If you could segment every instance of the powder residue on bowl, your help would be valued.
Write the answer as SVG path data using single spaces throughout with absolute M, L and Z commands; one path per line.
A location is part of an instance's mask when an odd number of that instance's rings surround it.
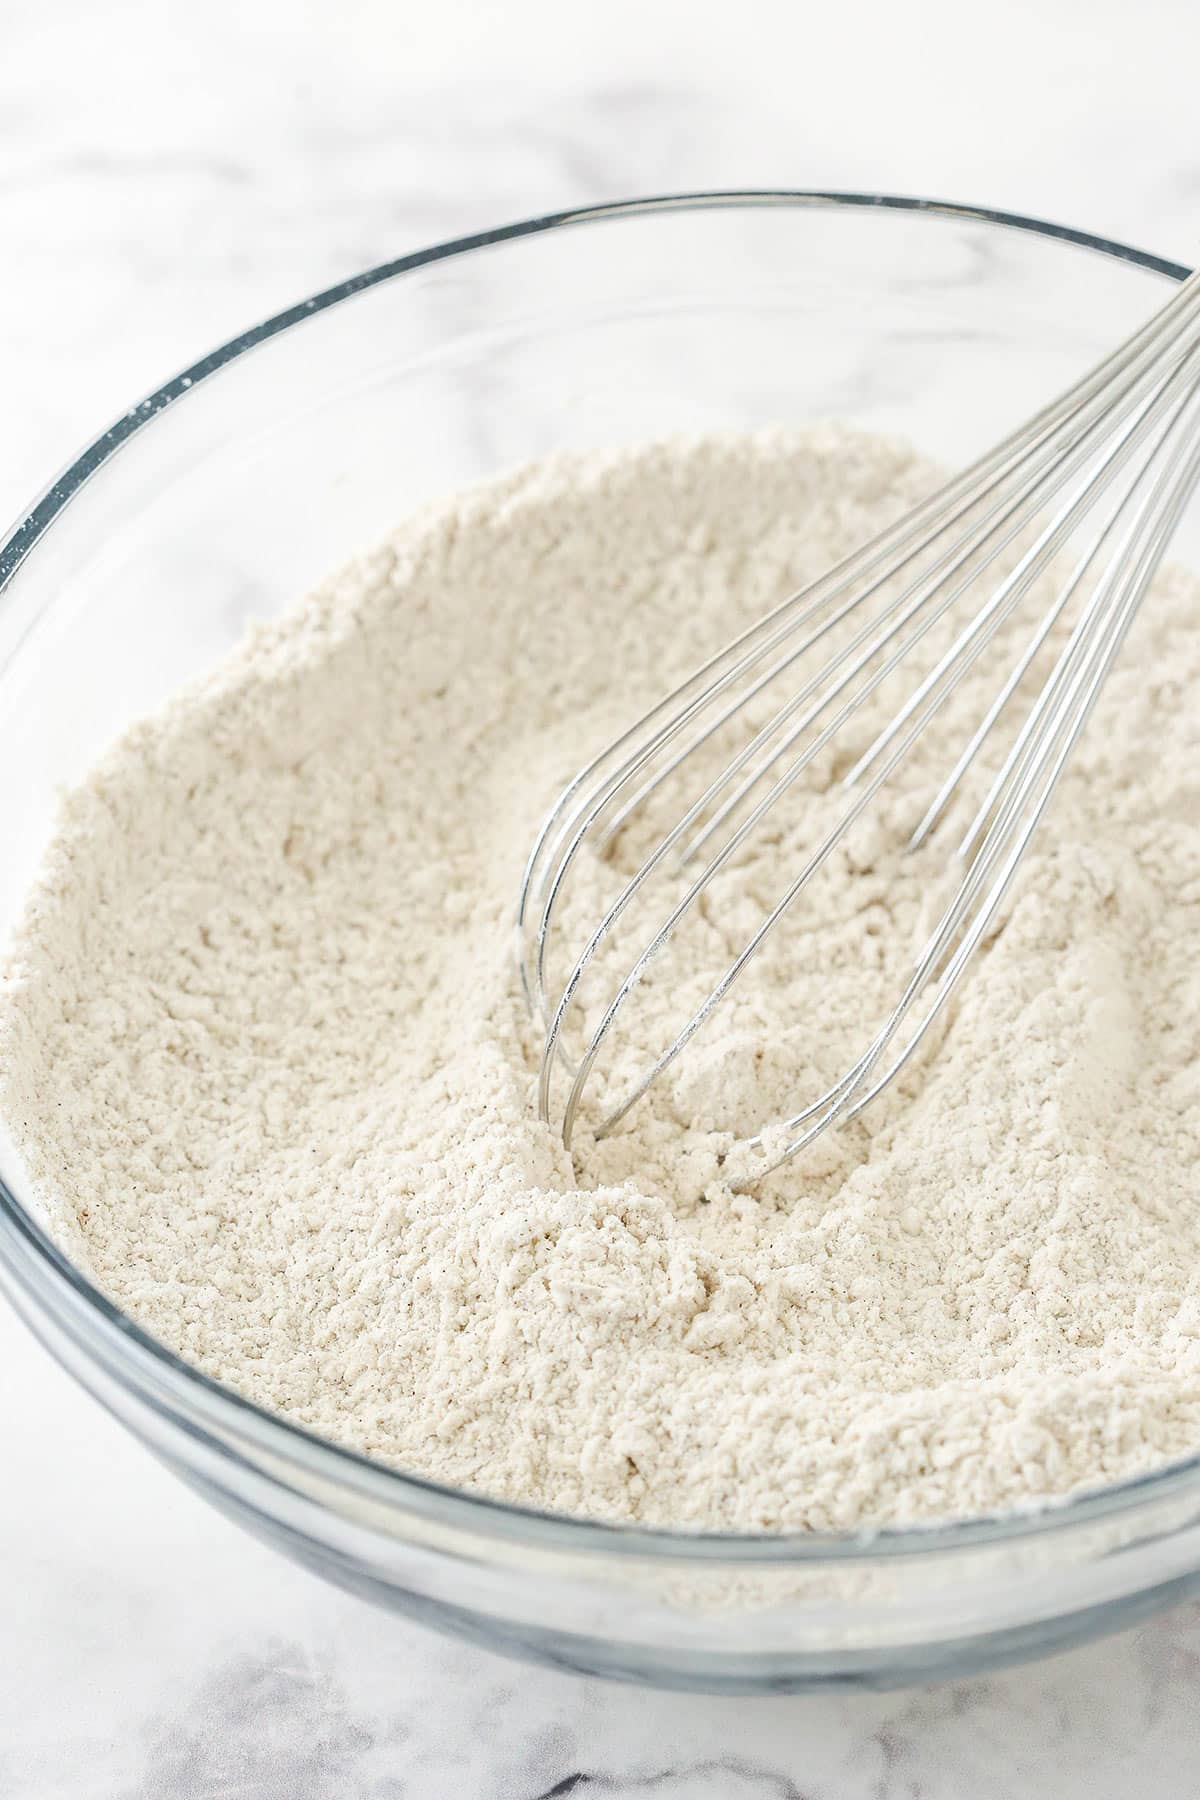
M 573 770 L 706 654 L 928 490 L 930 469 L 897 445 L 830 430 L 674 443 L 546 463 L 416 517 L 121 741 L 63 808 L 41 882 L 31 897 L 0 1000 L 4 1113 L 61 1239 L 121 1308 L 202 1371 L 329 1438 L 424 1476 L 541 1507 L 606 1518 L 738 1530 L 902 1524 L 1024 1505 L 1123 1477 L 1200 1448 L 1200 712 L 1200 583 L 1171 570 L 1159 578 L 1021 878 L 922 1069 L 861 1120 L 743 1195 L 721 1175 L 729 1136 L 784 1113 L 862 1048 L 864 1018 L 895 1000 L 931 903 L 931 861 L 904 857 L 902 818 L 882 810 L 866 851 L 832 872 L 832 899 L 788 924 L 765 985 L 739 994 L 610 1139 L 564 1148 L 533 1110 L 538 1045 L 514 970 L 513 911 L 523 862 L 542 813 Z M 750 894 L 795 853 L 786 837 L 765 842 L 745 871 Z M 979 717 L 989 693 L 983 671 L 954 697 L 944 729 Z M 717 970 L 746 920 L 714 912 L 708 949 Z

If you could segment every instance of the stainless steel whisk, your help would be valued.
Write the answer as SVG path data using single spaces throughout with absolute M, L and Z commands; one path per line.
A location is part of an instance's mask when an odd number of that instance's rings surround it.
M 546 1027 L 537 1101 L 543 1119 L 559 1117 L 568 1146 L 594 1067 L 633 990 L 682 921 L 814 758 L 835 741 L 884 680 L 913 667 L 915 647 L 960 603 L 970 611 L 946 650 L 916 676 L 898 709 L 841 780 L 846 806 L 677 1034 L 594 1124 L 597 1137 L 613 1130 L 718 1009 L 730 989 L 1059 551 L 1087 525 L 1081 554 L 998 682 L 994 696 L 924 809 L 910 847 L 926 840 L 1061 620 L 1065 637 L 959 845 L 962 878 L 919 954 L 897 1003 L 846 1073 L 774 1130 L 739 1141 L 764 1164 L 737 1182 L 745 1187 L 872 1102 L 906 1064 L 953 991 L 1003 901 L 1200 473 L 1200 272 L 1144 327 L 1067 392 L 955 479 L 723 648 L 574 776 L 541 827 L 524 873 L 519 909 L 521 966 L 527 997 Z M 549 985 L 548 954 L 567 876 L 585 845 L 602 849 L 687 771 L 693 757 L 826 639 L 847 632 L 815 674 L 797 673 L 795 686 L 665 830 L 569 961 L 565 980 Z M 614 984 L 574 1063 L 564 1052 L 564 1030 L 587 972 L 653 874 L 671 866 L 689 875 L 684 890 Z M 1033 539 L 1008 573 L 984 577 L 1020 535 Z

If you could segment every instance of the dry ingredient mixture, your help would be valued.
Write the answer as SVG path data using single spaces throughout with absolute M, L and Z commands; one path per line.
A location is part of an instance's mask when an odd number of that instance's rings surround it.
M 903 819 L 885 810 L 833 875 L 835 893 L 788 931 L 764 990 L 740 996 L 609 1141 L 578 1140 L 574 1164 L 532 1110 L 536 1046 L 514 972 L 513 909 L 522 863 L 540 816 L 565 778 L 676 676 L 927 490 L 931 471 L 900 446 L 832 430 L 669 444 L 546 464 L 422 514 L 122 740 L 67 803 L 19 936 L 0 1008 L 4 1112 L 62 1240 L 132 1317 L 211 1376 L 331 1438 L 429 1477 L 551 1509 L 662 1524 L 748 1529 L 898 1524 L 1026 1504 L 1125 1476 L 1200 1448 L 1200 583 L 1173 571 L 1160 577 L 1008 907 L 920 1077 L 747 1196 L 730 1192 L 719 1163 L 730 1132 L 785 1113 L 862 1046 L 864 1010 L 893 999 L 930 911 L 930 865 L 901 856 Z M 739 921 L 716 914 L 706 954 L 722 967 Z M 973 721 L 992 690 L 968 681 L 950 711 Z M 787 841 L 762 848 L 776 873 Z

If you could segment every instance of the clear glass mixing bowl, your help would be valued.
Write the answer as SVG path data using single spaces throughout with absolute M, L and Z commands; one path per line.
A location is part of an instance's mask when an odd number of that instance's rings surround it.
M 13 919 L 47 833 L 54 797 L 125 724 L 232 646 L 250 616 L 267 616 L 426 498 L 559 448 L 607 445 L 663 432 L 836 418 L 903 435 L 952 464 L 986 446 L 1140 322 L 1186 272 L 1179 266 L 1074 232 L 965 207 L 871 196 L 760 193 L 651 200 L 540 219 L 406 257 L 357 277 L 243 334 L 132 408 L 57 480 L 0 548 L 0 725 L 3 923 Z M 1128 1622 L 1200 1586 L 1200 1460 L 1036 1514 L 871 1536 L 733 1537 L 610 1527 L 503 1506 L 371 1464 L 259 1410 L 192 1370 L 111 1306 L 49 1236 L 10 1147 L 0 1145 L 0 1269 L 15 1306 L 64 1366 L 182 1477 L 255 1532 L 346 1587 L 432 1623 L 556 1665 L 666 1684 L 745 1691 L 918 1681 L 1049 1650 Z

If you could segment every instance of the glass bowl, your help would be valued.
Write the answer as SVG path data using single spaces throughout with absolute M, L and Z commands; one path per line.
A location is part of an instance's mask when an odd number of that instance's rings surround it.
M 0 549 L 0 754 L 3 764 L 0 918 L 13 921 L 47 835 L 56 789 L 75 780 L 122 727 L 231 647 L 251 616 L 268 616 L 427 498 L 556 449 L 602 446 L 673 431 L 838 419 L 903 436 L 952 465 L 988 445 L 1140 322 L 1187 272 L 1176 265 L 1069 230 L 956 205 L 868 195 L 742 192 L 646 200 L 533 220 L 402 258 L 353 279 L 247 331 L 136 405 L 54 482 Z M 106 1301 L 45 1228 L 11 1145 L 0 1144 L 0 1270 L 15 1306 L 60 1362 L 180 1476 L 253 1531 L 350 1590 L 488 1645 L 574 1669 L 678 1686 L 743 1691 L 923 1681 L 1053 1649 L 1129 1622 L 1200 1586 L 1200 1459 L 1036 1513 L 866 1536 L 716 1536 L 601 1525 L 507 1506 L 372 1464 L 260 1410 L 187 1366 Z

